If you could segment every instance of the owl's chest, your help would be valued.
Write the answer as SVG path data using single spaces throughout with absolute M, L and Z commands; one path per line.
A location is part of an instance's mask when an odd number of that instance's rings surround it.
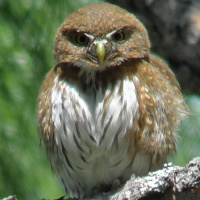
M 75 180 L 82 182 L 82 187 L 86 190 L 90 191 L 93 187 L 99 183 L 110 183 L 116 178 L 123 174 L 125 180 L 130 176 L 130 169 L 126 166 L 130 166 L 131 161 L 129 151 L 130 145 L 134 145 L 134 141 L 127 137 L 128 130 L 132 128 L 134 118 L 138 118 L 139 103 L 138 102 L 136 89 L 134 83 L 127 78 L 123 80 L 118 81 L 114 84 L 108 84 L 107 87 L 97 87 L 84 92 L 84 91 L 75 86 L 64 81 L 60 81 L 57 77 L 54 81 L 54 87 L 52 88 L 51 99 L 52 106 L 51 115 L 51 120 L 54 125 L 54 135 L 53 139 L 54 149 L 54 154 L 49 154 L 53 169 L 61 168 L 60 173 L 61 178 L 66 178 L 66 185 L 70 180 L 70 185 Z M 69 177 L 66 173 L 66 169 L 67 169 L 70 175 Z
M 115 140 L 119 142 L 119 138 L 123 138 L 128 130 L 132 127 L 134 117 L 135 117 L 139 107 L 136 89 L 133 81 L 131 81 L 127 78 L 118 81 L 114 84 L 109 84 L 105 87 L 98 86 L 84 91 L 75 86 L 63 81 L 59 81 L 57 77 L 54 81 L 55 83 L 51 96 L 52 108 L 52 120 L 57 131 L 61 137 L 65 137 L 76 142 L 80 140 L 89 146 L 93 145 L 110 147 Z

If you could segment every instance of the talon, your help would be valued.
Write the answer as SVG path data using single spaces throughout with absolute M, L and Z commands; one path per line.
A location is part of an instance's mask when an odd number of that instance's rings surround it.
M 121 186 L 121 182 L 120 179 L 114 179 L 113 183 L 112 184 L 112 189 L 116 189 L 120 187 Z

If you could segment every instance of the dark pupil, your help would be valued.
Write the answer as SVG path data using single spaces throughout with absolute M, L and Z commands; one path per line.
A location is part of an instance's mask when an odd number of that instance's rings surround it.
M 81 43 L 85 43 L 87 39 L 83 34 L 82 36 L 80 36 L 79 40 Z
M 124 35 L 121 31 L 121 33 L 117 33 L 113 35 L 114 40 L 119 41 L 124 39 Z
M 121 39 L 121 35 L 118 33 L 117 32 L 114 36 L 115 41 L 116 40 L 120 40 Z

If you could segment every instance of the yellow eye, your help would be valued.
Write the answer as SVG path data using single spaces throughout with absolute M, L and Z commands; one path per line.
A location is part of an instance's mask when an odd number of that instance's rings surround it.
M 124 32 L 120 30 L 121 31 L 118 31 L 112 35 L 112 38 L 113 40 L 118 42 L 119 41 L 123 41 L 125 38 L 125 33 Z
M 83 33 L 79 33 L 75 36 L 77 37 L 75 38 L 77 43 L 80 45 L 86 45 L 87 44 L 89 40 L 87 36 Z

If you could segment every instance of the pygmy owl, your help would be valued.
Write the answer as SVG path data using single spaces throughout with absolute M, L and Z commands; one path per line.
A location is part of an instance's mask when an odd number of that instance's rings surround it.
M 179 123 L 187 114 L 187 107 L 180 92 L 179 85 L 174 75 L 164 61 L 150 53 L 150 44 L 146 30 L 139 20 L 133 15 L 118 7 L 107 3 L 97 3 L 88 5 L 77 10 L 67 17 L 55 34 L 54 55 L 57 63 L 47 74 L 39 93 L 37 110 L 39 133 L 46 147 L 47 156 L 50 161 L 53 171 L 57 174 L 67 193 L 71 197 L 87 197 L 99 192 L 109 191 L 117 179 L 122 183 L 129 179 L 132 174 L 143 175 L 162 166 L 169 154 L 175 152 L 176 140 L 175 131 Z

